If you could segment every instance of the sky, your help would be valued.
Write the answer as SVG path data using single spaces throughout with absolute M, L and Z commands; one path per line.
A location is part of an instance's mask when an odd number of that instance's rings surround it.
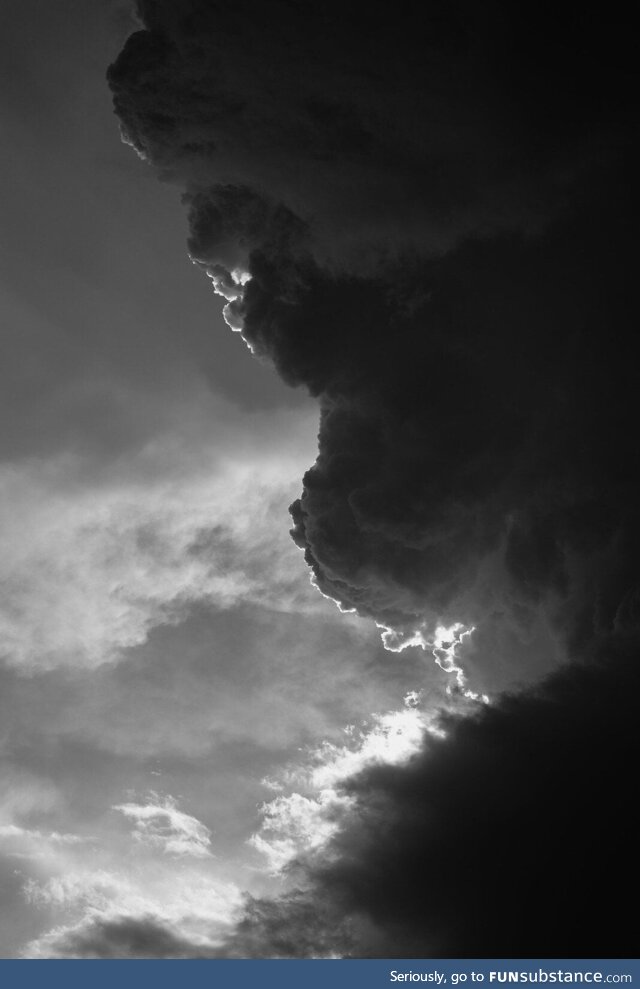
M 634 359 L 632 50 L 613 14 L 538 7 L 525 28 L 503 5 L 308 3 L 200 0 L 8 0 L 0 45 L 2 161 L 0 564 L 0 957 L 632 957 L 636 932 L 620 891 L 633 881 L 635 836 L 632 824 L 638 685 L 637 365 Z

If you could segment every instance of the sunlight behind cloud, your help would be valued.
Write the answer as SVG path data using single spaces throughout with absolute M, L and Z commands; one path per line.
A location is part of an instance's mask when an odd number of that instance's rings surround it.
M 327 742 L 310 751 L 302 764 L 285 769 L 280 779 L 264 781 L 275 790 L 291 789 L 289 794 L 280 793 L 262 806 L 263 820 L 260 828 L 249 840 L 250 845 L 264 855 L 271 873 L 278 873 L 299 854 L 317 852 L 339 831 L 354 801 L 341 787 L 347 780 L 372 765 L 402 765 L 421 749 L 426 733 L 442 738 L 444 733 L 437 723 L 435 715 L 421 709 L 422 693 L 414 690 L 405 695 L 403 708 L 380 715 L 376 714 L 358 729 L 350 724 L 345 730 L 348 741 L 343 747 Z

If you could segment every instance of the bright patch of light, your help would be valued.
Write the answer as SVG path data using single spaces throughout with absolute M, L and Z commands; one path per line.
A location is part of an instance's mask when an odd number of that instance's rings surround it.
M 235 332 L 241 332 L 244 327 L 244 313 L 243 308 L 244 288 L 251 279 L 250 273 L 240 268 L 236 268 L 230 271 L 221 265 L 207 265 L 204 270 L 212 282 L 215 293 L 225 298 L 227 302 L 222 311 L 223 317 L 228 326 Z
M 228 301 L 222 311 L 223 318 L 229 327 L 235 332 L 242 332 L 244 325 L 244 315 L 243 308 L 244 288 L 251 279 L 250 273 L 245 269 L 237 267 L 230 270 L 221 264 L 211 264 L 190 255 L 191 261 L 205 272 L 210 279 L 215 293 Z M 245 340 L 249 349 L 253 352 L 251 345 Z
M 316 798 L 308 797 L 296 792 L 286 796 L 279 796 L 262 806 L 263 820 L 259 831 L 249 839 L 249 844 L 266 857 L 269 873 L 277 873 L 289 862 L 302 852 L 312 852 L 322 847 L 339 829 L 341 817 L 352 804 L 352 799 L 327 787 L 318 793 Z
M 399 710 L 380 715 L 374 715 L 372 727 L 351 736 L 353 747 L 344 746 L 339 747 L 327 742 L 315 751 L 320 764 L 310 772 L 311 785 L 321 790 L 327 787 L 333 787 L 370 765 L 379 764 L 397 765 L 406 761 L 420 749 L 425 729 L 430 728 L 423 713 L 414 704 L 412 691 L 412 701 Z
M 354 803 L 354 798 L 343 792 L 342 785 L 347 779 L 374 765 L 401 765 L 422 749 L 425 732 L 440 738 L 446 733 L 421 709 L 422 691 L 408 691 L 401 709 L 380 715 L 376 714 L 358 730 L 351 724 L 344 729 L 348 742 L 342 746 L 326 742 L 310 752 L 306 761 L 283 774 L 283 781 L 265 780 L 265 784 L 279 794 L 262 806 L 263 819 L 260 829 L 249 840 L 249 844 L 266 857 L 268 870 L 275 874 L 300 854 L 312 854 L 323 847 L 340 829 Z
M 236 283 L 242 286 L 246 285 L 251 279 L 251 274 L 246 270 L 239 268 L 234 268 L 231 272 L 232 277 Z
M 453 675 L 455 684 L 447 686 L 447 694 L 457 693 L 468 700 L 489 703 L 487 694 L 480 694 L 468 688 L 465 673 L 458 660 L 458 651 L 465 641 L 475 630 L 475 626 L 466 627 L 463 623 L 457 622 L 449 626 L 437 625 L 433 633 L 429 635 L 427 623 L 413 630 L 397 629 L 376 621 L 376 627 L 380 629 L 383 646 L 388 652 L 399 653 L 411 647 L 416 647 L 431 651 L 436 662 L 445 672 Z M 324 592 L 319 586 L 315 574 L 310 574 L 310 582 L 324 598 L 333 602 L 343 614 L 357 613 L 357 609 L 344 607 L 339 600 Z
M 338 609 L 341 614 L 356 614 L 356 608 L 345 608 L 340 601 L 330 595 L 325 593 L 320 587 L 317 580 L 316 575 L 312 572 L 309 578 L 311 585 L 320 593 L 323 598 L 332 602 Z M 296 547 L 304 554 L 304 547 Z
M 446 672 L 454 675 L 457 686 L 463 693 L 466 682 L 464 671 L 457 661 L 457 649 L 463 643 L 464 639 L 472 634 L 474 627 L 467 628 L 461 623 L 457 622 L 448 627 L 442 626 L 437 626 L 432 639 L 428 643 L 437 664 Z
M 490 703 L 487 694 L 480 694 L 468 688 L 465 672 L 459 661 L 458 653 L 464 642 L 475 630 L 475 626 L 466 627 L 463 623 L 457 622 L 449 626 L 437 625 L 433 633 L 429 635 L 426 625 L 411 632 L 400 630 L 377 623 L 377 627 L 383 630 L 381 638 L 385 649 L 392 652 L 399 653 L 410 647 L 418 647 L 431 652 L 437 665 L 444 671 L 453 676 L 454 683 L 447 686 L 447 694 L 457 693 L 469 700 L 485 703 Z
M 122 143 L 132 148 L 139 159 L 148 163 L 150 162 L 150 158 L 146 152 L 144 151 L 142 147 L 135 143 L 134 139 L 130 136 L 122 124 L 120 126 L 120 136 Z
M 384 630 L 381 636 L 384 648 L 388 651 L 392 652 L 399 653 L 410 647 L 425 647 L 426 643 L 422 632 L 418 630 L 410 634 L 376 623 L 377 627 Z

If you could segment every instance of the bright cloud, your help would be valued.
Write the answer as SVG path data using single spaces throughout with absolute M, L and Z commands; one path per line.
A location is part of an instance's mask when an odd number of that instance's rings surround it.
M 468 688 L 466 674 L 460 659 L 460 651 L 474 632 L 476 627 L 466 627 L 459 621 L 449 626 L 437 625 L 432 632 L 425 626 L 416 630 L 410 635 L 398 632 L 384 625 L 377 624 L 382 631 L 382 640 L 385 648 L 389 651 L 399 653 L 410 647 L 418 647 L 431 653 L 437 665 L 447 673 L 452 675 L 453 681 L 447 688 L 447 693 L 451 694 L 458 693 L 467 700 L 489 702 L 487 694 L 480 694 Z
M 0 476 L 0 578 L 4 584 L 0 613 L 0 656 L 10 665 L 30 671 L 66 666 L 93 667 L 119 659 L 125 649 L 141 644 L 154 626 L 181 621 L 196 602 L 223 609 L 248 600 L 278 611 L 317 609 L 312 590 L 299 578 L 305 569 L 286 532 L 287 506 L 297 490 L 299 471 L 314 445 L 311 422 L 299 422 L 292 431 L 280 429 L 277 422 L 256 421 L 248 439 L 234 443 L 237 425 L 232 422 L 215 434 L 210 409 L 199 424 L 202 435 L 186 444 L 183 437 L 166 433 L 91 477 L 92 466 L 72 455 L 1 467 Z
M 126 803 L 112 807 L 134 822 L 133 836 L 136 840 L 152 848 L 156 848 L 169 855 L 203 858 L 211 857 L 210 844 L 211 831 L 195 818 L 178 809 L 176 802 L 171 796 L 161 797 L 152 791 L 147 803 Z
M 305 762 L 284 772 L 281 780 L 264 781 L 277 790 L 290 789 L 289 795 L 282 793 L 263 805 L 263 819 L 260 829 L 249 840 L 251 845 L 266 857 L 269 869 L 275 874 L 299 854 L 317 851 L 338 831 L 354 801 L 340 789 L 342 783 L 367 767 L 378 764 L 399 765 L 421 749 L 425 731 L 441 737 L 443 733 L 433 718 L 421 706 L 422 692 L 411 691 L 404 697 L 404 707 L 381 715 L 376 714 L 359 729 L 352 725 L 344 729 L 348 742 L 341 746 L 326 742 L 310 752 Z

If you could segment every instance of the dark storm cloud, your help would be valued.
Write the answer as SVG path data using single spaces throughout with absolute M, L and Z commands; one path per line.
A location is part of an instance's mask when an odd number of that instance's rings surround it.
M 190 250 L 228 301 L 227 321 L 292 384 L 304 384 L 321 402 L 319 459 L 305 477 L 302 497 L 292 507 L 295 537 L 325 594 L 398 631 L 386 641 L 396 645 L 427 621 L 512 622 L 523 638 L 540 610 L 574 636 L 585 619 L 606 635 L 633 580 L 614 560 L 634 525 L 624 433 L 633 416 L 629 295 L 627 170 L 620 166 L 625 146 L 627 60 L 610 25 L 594 15 L 554 12 L 553 31 L 541 10 L 523 28 L 497 5 L 474 9 L 463 5 L 396 5 L 391 17 L 386 6 L 280 4 L 264 7 L 142 0 L 137 7 L 146 29 L 133 34 L 108 74 L 125 137 L 166 175 L 185 184 L 191 231 Z
M 638 678 L 636 641 L 606 655 L 607 668 L 597 665 L 566 668 L 532 694 L 508 697 L 473 718 L 449 719 L 447 739 L 427 738 L 422 751 L 405 765 L 373 767 L 345 784 L 356 800 L 348 823 L 315 861 L 297 864 L 298 891 L 278 900 L 252 902 L 231 946 L 241 942 L 249 956 L 326 955 L 334 951 L 350 956 L 425 957 L 633 957 L 637 938 L 635 920 L 619 893 L 632 876 L 637 842 L 628 763 L 637 749 L 636 726 Z M 305 937 L 291 947 L 303 917 Z
M 318 460 L 305 477 L 303 496 L 292 508 L 295 536 L 325 593 L 396 628 L 412 629 L 426 616 L 477 625 L 508 613 L 525 629 L 541 606 L 574 639 L 590 611 L 590 633 L 612 632 L 617 607 L 635 585 L 636 531 L 636 464 L 627 451 L 626 424 L 635 420 L 630 254 L 612 255 L 611 245 L 624 243 L 627 203 L 606 197 L 587 217 L 567 217 L 534 241 L 515 236 L 463 245 L 421 273 L 425 294 L 410 317 L 397 312 L 402 304 L 383 283 L 347 286 L 315 279 L 301 308 L 287 307 L 277 326 L 286 326 L 285 376 L 294 366 L 304 381 L 314 374 L 323 407 Z M 246 290 L 246 335 L 265 324 L 252 308 L 262 289 L 260 268 Z M 330 309 L 355 328 L 348 338 L 332 331 Z M 321 337 L 322 320 L 331 328 Z
M 352 925 L 348 917 L 336 909 L 331 897 L 326 896 L 318 885 L 313 895 L 296 889 L 278 899 L 264 899 L 248 897 L 243 916 L 231 937 L 215 953 L 215 957 L 236 958 L 274 957 L 279 958 L 307 958 L 348 956 L 353 946 Z
M 384 5 L 275 3 L 262 6 L 140 0 L 144 29 L 131 37 L 109 75 L 125 138 L 165 176 L 184 185 L 190 223 L 189 250 L 227 300 L 227 320 L 291 385 L 304 385 L 320 402 L 319 454 L 292 509 L 295 536 L 323 593 L 388 627 L 387 645 L 397 647 L 436 622 L 476 624 L 485 650 L 492 651 L 506 626 L 525 642 L 540 621 L 578 662 L 534 693 L 505 698 L 473 718 L 449 721 L 446 741 L 432 740 L 407 766 L 371 769 L 348 784 L 356 803 L 350 821 L 315 861 L 298 862 L 300 890 L 282 899 L 251 901 L 229 953 L 478 956 L 633 954 L 630 921 L 615 904 L 632 847 L 626 776 L 637 706 L 638 552 L 637 404 L 632 206 L 637 158 L 630 145 L 630 50 L 617 21 L 574 8 L 529 10 L 524 24 L 500 4 Z M 293 944 L 301 916 L 308 917 L 306 940 Z
M 562 196 L 577 164 L 572 155 L 578 150 L 595 154 L 592 130 L 610 125 L 611 100 L 627 70 L 622 61 L 614 78 L 592 67 L 596 52 L 602 67 L 619 36 L 597 18 L 554 11 L 553 32 L 543 11 L 532 12 L 525 26 L 506 16 L 501 5 L 399 3 L 392 10 L 385 4 L 322 4 L 274 2 L 265 7 L 243 0 L 232 7 L 220 2 L 141 0 L 137 6 L 146 30 L 133 34 L 109 75 L 126 139 L 166 173 L 201 187 L 229 184 L 248 187 L 310 221 L 315 248 L 333 257 L 349 244 L 360 254 L 365 243 L 388 239 L 391 250 L 414 243 L 437 250 L 467 231 L 517 226 L 527 217 L 539 220 L 541 206 Z

